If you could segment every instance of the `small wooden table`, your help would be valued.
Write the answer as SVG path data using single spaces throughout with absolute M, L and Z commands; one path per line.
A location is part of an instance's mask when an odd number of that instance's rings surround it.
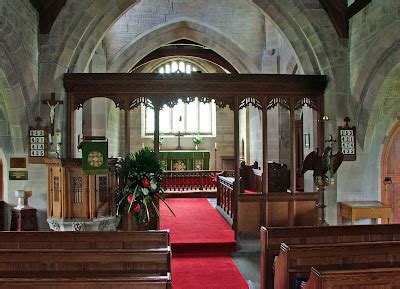
M 354 225 L 356 219 L 371 219 L 372 224 L 376 224 L 378 218 L 387 219 L 388 223 L 391 223 L 392 219 L 392 210 L 391 206 L 382 203 L 378 201 L 353 201 L 349 202 L 338 202 L 338 224 L 342 226 L 344 218 L 347 218 L 351 220 L 351 224 Z
M 36 214 L 37 210 L 33 208 L 29 209 L 25 209 L 19 210 L 15 208 L 11 210 L 12 215 L 11 216 L 11 220 L 10 231 L 38 231 L 38 225 L 37 218 Z

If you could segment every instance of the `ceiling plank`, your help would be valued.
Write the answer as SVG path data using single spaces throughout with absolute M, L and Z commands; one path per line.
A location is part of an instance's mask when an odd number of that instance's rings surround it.
M 347 0 L 319 0 L 324 9 L 328 15 L 337 33 L 340 38 L 348 38 L 349 32 L 349 21 L 347 15 Z
M 61 10 L 65 5 L 67 0 L 30 0 L 33 7 L 38 11 L 39 15 L 39 34 L 47 34 L 50 32 L 53 25 L 57 17 Z
M 348 7 L 348 9 L 347 13 L 348 19 L 350 19 L 359 12 L 367 6 L 373 0 L 356 0 L 355 2 Z

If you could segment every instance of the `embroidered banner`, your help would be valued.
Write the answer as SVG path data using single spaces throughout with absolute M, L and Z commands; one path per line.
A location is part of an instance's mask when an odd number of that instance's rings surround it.
M 87 175 L 106 174 L 108 173 L 108 142 L 82 142 L 82 162 L 83 174 Z

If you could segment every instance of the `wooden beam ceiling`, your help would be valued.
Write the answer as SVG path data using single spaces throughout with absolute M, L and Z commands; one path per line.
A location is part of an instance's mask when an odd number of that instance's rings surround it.
M 373 0 L 357 0 L 349 6 L 347 4 L 347 0 L 319 0 L 322 6 L 328 15 L 336 30 L 339 37 L 342 38 L 349 38 L 349 20 L 360 11 L 369 4 Z
M 30 0 L 33 7 L 38 11 L 39 15 L 39 34 L 47 34 L 50 32 L 53 25 L 57 17 L 61 10 L 65 5 L 67 0 Z

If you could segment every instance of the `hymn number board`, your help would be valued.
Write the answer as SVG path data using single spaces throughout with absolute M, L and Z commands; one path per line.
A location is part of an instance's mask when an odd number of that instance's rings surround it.
M 350 120 L 347 116 L 344 120 L 346 123 L 344 127 L 339 126 L 339 146 L 344 156 L 343 160 L 348 161 L 352 161 L 356 160 L 356 130 L 355 126 L 351 127 L 347 124 Z
M 48 141 L 48 137 L 47 139 L 48 132 L 47 128 L 43 128 L 43 127 L 38 126 L 36 127 L 30 127 L 29 130 L 29 159 L 30 163 L 44 163 L 44 159 L 47 157 Z

